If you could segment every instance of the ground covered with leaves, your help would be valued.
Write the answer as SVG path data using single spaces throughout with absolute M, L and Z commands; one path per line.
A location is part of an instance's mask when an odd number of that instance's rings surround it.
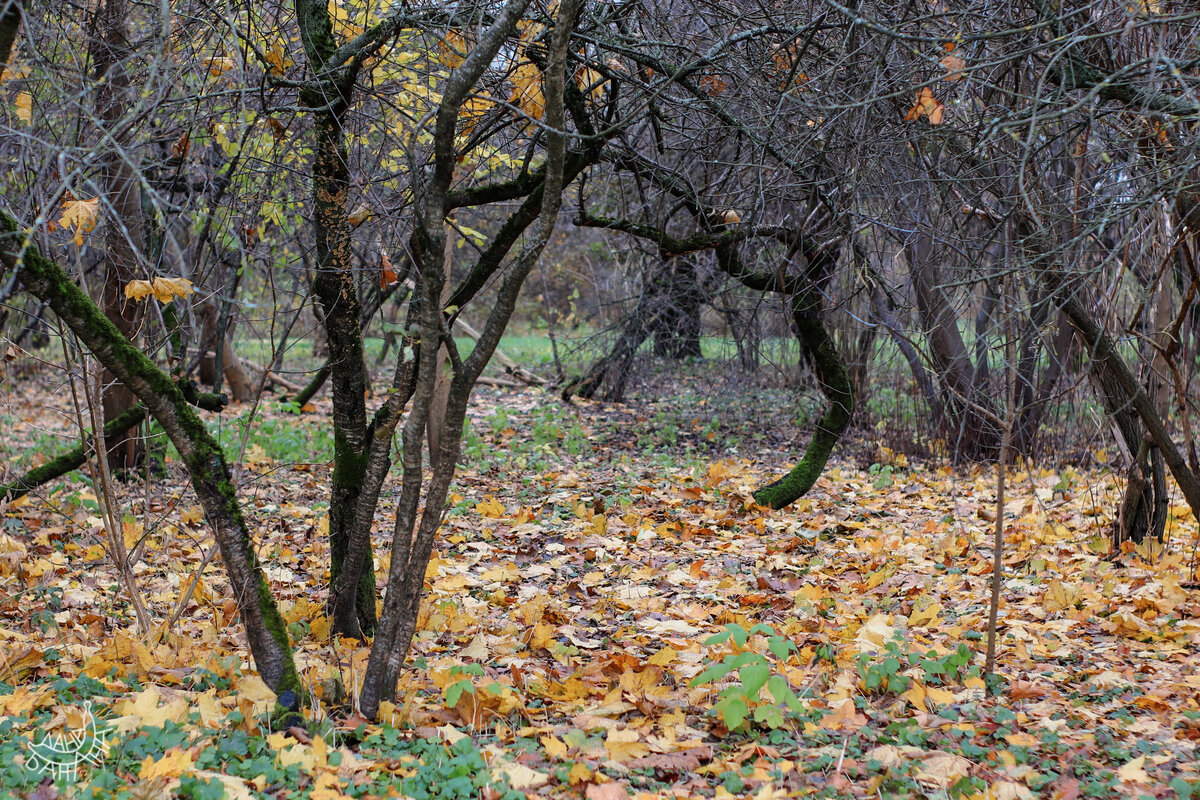
M 386 705 L 378 725 L 354 713 L 352 698 L 368 652 L 356 642 L 330 638 L 322 604 L 328 579 L 325 493 L 331 447 L 324 405 L 299 416 L 272 400 L 257 408 L 231 407 L 217 427 L 239 467 L 238 482 L 271 583 L 288 623 L 311 702 L 310 725 L 272 732 L 262 723 L 274 697 L 248 665 L 243 634 L 210 534 L 168 450 L 167 477 L 121 487 L 122 534 L 135 557 L 139 587 L 160 628 L 140 636 L 110 560 L 96 493 L 83 475 L 3 507 L 0 563 L 0 786 L 21 796 L 413 798 L 626 797 L 1200 797 L 1200 586 L 1196 582 L 1197 524 L 1183 504 L 1171 507 L 1167 546 L 1108 554 L 1107 534 L 1120 498 L 1115 478 L 1102 468 L 1022 467 L 1009 478 L 997 694 L 990 695 L 982 674 L 996 486 L 994 469 L 910 462 L 859 433 L 807 497 L 782 512 L 754 507 L 749 491 L 774 476 L 804 447 L 803 426 L 762 431 L 759 411 L 698 381 L 657 404 L 564 406 L 540 390 L 481 390 L 465 440 L 462 469 L 427 582 L 427 603 L 399 703 Z M 45 376 L 3 385 L 4 469 L 19 472 L 69 442 L 70 399 Z M 46 747 L 59 735 L 85 752 L 75 784 L 43 782 Z M 377 571 L 386 572 L 389 497 L 381 503 Z

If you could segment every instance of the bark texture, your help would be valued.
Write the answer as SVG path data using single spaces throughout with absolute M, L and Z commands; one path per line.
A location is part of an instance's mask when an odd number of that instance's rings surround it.
M 348 207 L 350 178 L 344 133 L 345 118 L 356 70 L 331 68 L 337 49 L 327 4 L 313 0 L 295 0 L 302 41 L 315 81 L 301 92 L 302 99 L 312 110 L 315 141 L 311 166 L 316 265 L 311 287 L 320 305 L 329 351 L 329 374 L 333 399 L 334 457 L 329 522 L 332 579 L 335 585 L 345 568 L 346 556 L 359 514 L 360 495 L 370 456 L 368 449 L 374 431 L 368 429 L 365 399 L 367 387 L 361 326 L 361 304 L 354 275 Z M 376 622 L 376 584 L 372 561 L 368 557 L 351 577 L 356 588 L 353 609 L 330 595 L 333 631 L 360 639 L 374 631 Z
M 108 215 L 105 224 L 105 266 L 101 307 L 125 338 L 133 340 L 141 323 L 141 305 L 124 298 L 124 286 L 139 275 L 142 253 L 145 242 L 139 177 L 134 161 L 136 152 L 127 136 L 114 132 L 115 142 L 103 144 L 102 178 Z M 126 65 L 134 55 L 128 39 L 128 5 L 126 0 L 105 0 L 96 5 L 92 17 L 91 55 L 95 71 L 95 105 L 97 117 L 108 131 L 118 132 L 124 129 L 120 122 L 134 95 Z M 140 465 L 145 448 L 132 429 L 116 432 L 107 442 L 110 465 L 117 475 L 126 474 Z M 131 408 L 135 401 L 133 392 L 106 370 L 102 377 L 105 426 Z
M 785 476 L 755 492 L 755 502 L 776 509 L 785 507 L 808 492 L 822 473 L 832 451 L 851 421 L 855 404 L 854 388 L 844 363 L 820 317 L 820 294 L 813 291 L 794 294 L 791 299 L 793 321 L 798 338 L 811 355 L 812 367 L 822 392 L 830 404 L 819 421 L 802 458 Z

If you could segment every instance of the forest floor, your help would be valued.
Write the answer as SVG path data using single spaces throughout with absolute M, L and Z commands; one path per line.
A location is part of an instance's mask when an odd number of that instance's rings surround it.
M 271 733 L 260 722 L 274 698 L 249 667 L 244 635 L 209 533 L 177 464 L 164 477 L 121 487 L 117 501 L 140 592 L 159 628 L 141 636 L 110 560 L 98 497 L 81 474 L 0 509 L 0 787 L 22 796 L 231 797 L 580 797 L 598 800 L 658 797 L 1200 797 L 1200 586 L 1197 582 L 1197 523 L 1183 503 L 1171 506 L 1167 545 L 1109 554 L 1107 533 L 1119 501 L 1118 483 L 1105 468 L 1019 467 L 1009 477 L 998 650 L 999 694 L 990 696 L 982 674 L 997 493 L 995 468 L 910 462 L 859 431 L 807 497 L 781 512 L 754 507 L 749 491 L 776 476 L 806 443 L 803 416 L 780 425 L 780 406 L 796 401 L 696 379 L 658 403 L 564 405 L 540 389 L 479 391 L 450 508 L 427 580 L 427 602 L 399 701 L 375 725 L 348 704 L 368 651 L 356 642 L 330 638 L 322 611 L 328 561 L 324 492 L 329 479 L 328 402 L 301 416 L 265 400 L 248 429 L 249 405 L 222 414 L 219 433 L 240 464 L 236 478 L 266 571 L 289 626 L 312 705 L 310 726 Z M 0 384 L 0 470 L 19 471 L 70 443 L 71 393 L 41 374 Z M 42 785 L 46 736 L 86 751 L 76 775 Z M 381 501 L 376 569 L 386 572 L 389 495 Z M 79 738 L 90 712 L 100 734 Z

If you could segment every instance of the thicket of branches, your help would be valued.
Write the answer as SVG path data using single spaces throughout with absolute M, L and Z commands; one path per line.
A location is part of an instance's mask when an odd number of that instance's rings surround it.
M 308 1 L 221 10 L 202 3 L 153 8 L 110 0 L 83 8 L 8 4 L 0 20 L 7 114 L 0 144 L 5 159 L 0 323 L 15 346 L 30 347 L 41 325 L 64 333 L 63 358 L 90 377 L 95 448 L 114 472 L 134 471 L 147 460 L 133 428 L 147 415 L 157 421 L 182 455 L 233 583 L 259 671 L 279 691 L 301 689 L 223 454 L 195 408 L 222 408 L 194 379 L 254 402 L 272 381 L 298 394 L 298 406 L 328 380 L 336 455 L 330 489 L 331 615 L 338 633 L 375 639 L 360 705 L 369 716 L 393 693 L 416 623 L 425 570 L 457 463 L 466 406 L 548 241 L 569 226 L 636 253 L 637 290 L 610 350 L 561 392 L 621 401 L 646 341 L 659 357 L 699 357 L 702 329 L 720 319 L 742 349 L 769 325 L 793 334 L 826 408 L 794 469 L 755 495 L 761 504 L 783 508 L 811 488 L 878 374 L 881 351 L 898 353 L 921 405 L 919 424 L 947 457 L 976 460 L 1041 455 L 1044 432 L 1068 397 L 1090 397 L 1109 422 L 1129 480 L 1115 540 L 1162 534 L 1170 478 L 1200 512 L 1200 474 L 1194 432 L 1200 275 L 1194 233 L 1199 195 L 1197 11 L 1168 0 L 909 4 L 799 0 L 773 4 L 531 2 L 378 8 Z M 368 402 L 363 330 L 384 314 L 397 347 L 376 400 Z M 318 338 L 328 360 L 307 388 L 280 373 L 291 342 Z M 378 611 L 370 529 L 381 511 L 394 520 L 386 600 Z M 273 348 L 262 365 L 237 356 L 234 331 L 253 327 Z M 470 355 L 459 354 L 452 332 L 460 315 L 480 327 Z M 378 504 L 398 451 L 401 495 L 392 509 Z M 2 487 L 11 497 L 52 476 L 51 470 Z M 248 297 L 270 297 L 272 308 L 249 311 Z M 87 455 L 82 448 L 57 465 L 69 470 Z M 784 309 L 782 324 L 760 309 Z

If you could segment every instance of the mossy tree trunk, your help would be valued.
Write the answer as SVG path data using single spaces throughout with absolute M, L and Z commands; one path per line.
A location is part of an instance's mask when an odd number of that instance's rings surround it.
M 39 466 L 30 470 L 9 484 L 0 485 L 0 502 L 17 499 L 27 494 L 35 489 L 76 469 L 83 465 L 92 452 L 93 438 L 90 431 L 85 434 L 87 444 L 80 444 Z M 146 409 L 140 405 L 135 405 L 117 418 L 106 423 L 103 430 L 106 442 L 109 435 L 117 435 L 142 422 L 146 416 Z
M 789 296 L 793 325 L 805 360 L 810 363 L 830 406 L 822 417 L 802 459 L 787 475 L 755 492 L 756 502 L 776 508 L 785 507 L 806 493 L 820 476 L 832 451 L 852 419 L 856 396 L 847 368 L 821 318 L 822 296 L 837 264 L 837 246 L 822 246 L 800 231 L 775 226 L 756 228 L 746 226 L 697 232 L 685 237 L 674 237 L 658 226 L 580 213 L 575 224 L 625 232 L 657 243 L 663 253 L 678 255 L 713 249 L 718 268 L 747 288 Z M 771 238 L 789 245 L 784 265 L 775 270 L 755 272 L 745 267 L 738 250 L 738 243 L 753 238 Z M 690 187 L 654 169 L 642 169 L 638 174 L 690 204 L 697 219 L 720 219 L 716 210 L 704 209 Z M 789 271 L 787 265 L 799 256 L 803 263 L 803 272 Z
M 362 496 L 375 428 L 368 428 L 365 398 L 367 388 L 361 322 L 362 309 L 353 270 L 349 208 L 350 177 L 344 129 L 357 68 L 338 69 L 329 62 L 337 51 L 327 4 L 313 0 L 296 0 L 295 5 L 304 48 L 314 80 L 300 95 L 312 110 L 315 141 L 311 166 L 316 263 L 312 282 L 329 348 L 329 375 L 333 399 L 334 459 L 329 518 L 332 587 L 337 587 L 345 566 L 347 550 L 358 520 L 364 520 L 367 544 L 376 500 Z M 330 606 L 334 632 L 358 638 L 373 632 L 376 621 L 376 585 L 372 559 L 367 556 L 350 579 L 354 588 L 353 603 L 331 591 Z M 360 501 L 370 505 L 370 514 L 359 514 Z
M 58 264 L 40 254 L 33 241 L 19 232 L 16 222 L 4 213 L 0 218 L 0 258 L 9 269 L 20 265 L 23 284 L 33 295 L 45 301 L 94 356 L 139 398 L 178 450 L 215 537 L 244 625 L 257 670 L 288 706 L 299 702 L 300 683 L 292 658 L 289 637 L 255 553 L 222 450 L 193 409 L 183 389 L 128 340 Z
M 756 491 L 754 497 L 759 504 L 778 509 L 785 507 L 808 492 L 822 473 L 832 451 L 851 422 L 855 404 L 854 388 L 845 365 L 821 319 L 821 294 L 814 289 L 793 294 L 790 303 L 794 327 L 802 346 L 810 355 L 812 367 L 822 392 L 830 404 L 819 421 L 802 458 L 785 476 Z

